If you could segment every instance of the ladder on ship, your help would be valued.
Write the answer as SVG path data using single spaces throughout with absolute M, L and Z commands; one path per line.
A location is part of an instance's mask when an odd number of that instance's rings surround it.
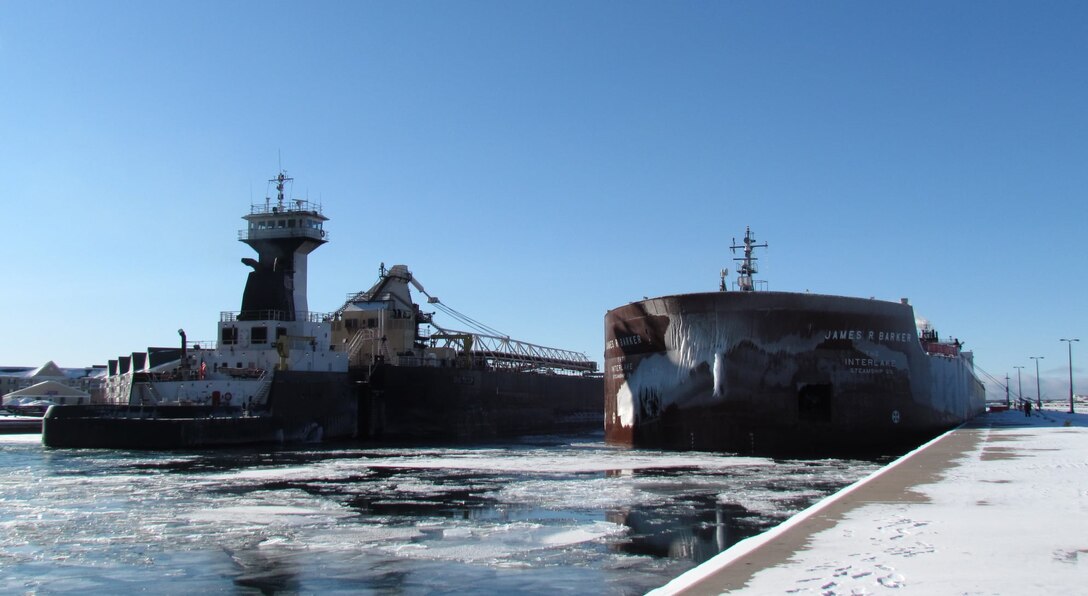
M 152 383 L 148 381 L 141 381 L 132 383 L 132 391 L 139 394 L 139 403 L 134 405 L 148 406 L 155 405 L 162 402 L 162 397 Z
M 263 370 L 258 378 L 258 388 L 253 397 L 253 401 L 256 403 L 267 403 L 267 398 L 270 393 L 273 377 L 271 371 L 267 370 Z
M 352 336 L 347 345 L 346 351 L 349 363 L 354 361 L 364 346 L 367 341 L 372 341 L 379 340 L 380 331 L 375 328 L 365 328 L 358 331 Z M 378 350 L 373 352 L 384 359 L 388 360 L 388 349 L 386 344 L 383 340 Z

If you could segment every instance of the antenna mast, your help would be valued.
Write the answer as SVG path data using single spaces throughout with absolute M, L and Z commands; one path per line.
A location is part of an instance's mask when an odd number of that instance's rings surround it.
M 279 209 L 282 213 L 283 209 L 285 182 L 293 182 L 293 178 L 288 177 L 285 171 L 281 169 L 276 178 L 269 180 L 270 183 L 276 183 L 277 197 Z
M 754 291 L 754 284 L 752 275 L 758 272 L 755 262 L 757 259 L 752 256 L 753 248 L 768 248 L 768 243 L 755 244 L 756 240 L 750 231 L 750 227 L 746 227 L 746 233 L 743 241 L 743 245 L 738 245 L 735 236 L 731 248 L 735 255 L 737 248 L 744 248 L 744 258 L 734 258 L 733 260 L 740 263 L 737 269 L 738 276 L 737 283 L 739 290 L 747 292 Z

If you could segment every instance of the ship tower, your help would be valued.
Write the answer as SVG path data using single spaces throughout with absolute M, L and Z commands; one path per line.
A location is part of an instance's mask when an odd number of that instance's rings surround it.
M 756 265 L 756 258 L 752 256 L 754 248 L 766 248 L 768 243 L 757 244 L 755 239 L 751 232 L 750 227 L 746 227 L 746 232 L 743 241 L 743 245 L 738 245 L 734 237 L 733 244 L 730 248 L 735 253 L 738 248 L 744 249 L 742 258 L 733 258 L 740 264 L 737 268 L 738 277 L 737 282 L 738 289 L 743 292 L 751 292 L 756 290 L 756 283 L 752 276 L 758 272 Z M 723 269 L 721 289 L 725 290 L 725 272 Z
M 306 200 L 294 199 L 285 200 L 284 191 L 286 183 L 294 181 L 281 170 L 275 179 L 268 181 L 275 184 L 277 199 L 266 198 L 264 204 L 251 205 L 250 213 L 242 218 L 248 222 L 247 229 L 239 231 L 239 240 L 247 244 L 257 252 L 259 259 L 243 258 L 241 262 L 253 268 L 248 277 L 243 295 L 239 320 L 263 320 L 306 321 L 308 315 L 307 292 L 307 263 L 309 254 L 328 240 L 322 224 L 329 219 L 321 214 L 319 206 Z

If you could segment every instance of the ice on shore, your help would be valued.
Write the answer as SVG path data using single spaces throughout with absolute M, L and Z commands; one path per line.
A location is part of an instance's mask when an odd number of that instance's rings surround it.
M 963 432 L 978 432 L 981 438 L 973 448 L 963 453 L 933 482 L 913 487 L 924 499 L 863 504 L 851 510 L 832 527 L 814 534 L 803 548 L 784 562 L 755 573 L 738 594 L 868 594 L 891 593 L 940 594 L 983 593 L 991 594 L 1066 593 L 1083 592 L 1088 578 L 1088 445 L 1088 415 L 1045 410 L 1029 418 L 1019 411 L 986 414 Z M 659 594 L 682 593 L 685 588 L 772 538 L 773 532 L 742 542 L 655 592 Z M 850 486 L 828 501 L 856 489 Z

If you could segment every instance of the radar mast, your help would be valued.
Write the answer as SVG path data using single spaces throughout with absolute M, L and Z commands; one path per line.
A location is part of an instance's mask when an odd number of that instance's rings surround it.
M 755 290 L 754 283 L 752 275 L 758 272 L 755 262 L 758 259 L 752 256 L 754 248 L 768 248 L 768 243 L 756 244 L 756 240 L 751 232 L 750 227 L 746 226 L 746 231 L 742 245 L 738 245 L 734 237 L 733 244 L 730 248 L 735 255 L 737 248 L 744 248 L 744 257 L 737 257 L 732 260 L 739 262 L 737 269 L 738 276 L 737 281 L 737 286 L 740 291 L 750 292 Z

